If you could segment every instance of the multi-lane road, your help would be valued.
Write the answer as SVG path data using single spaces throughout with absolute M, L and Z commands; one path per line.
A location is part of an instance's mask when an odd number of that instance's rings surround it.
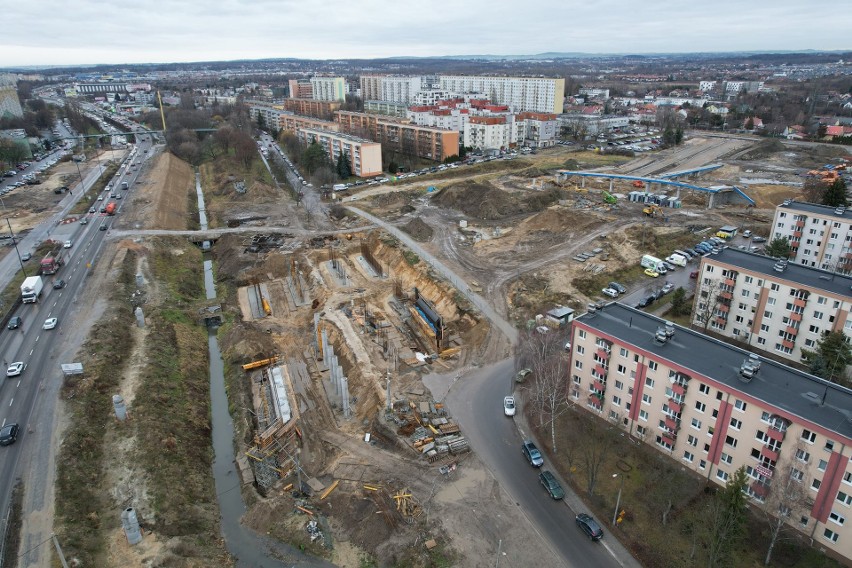
M 10 378 L 0 377 L 0 425 L 15 423 L 21 425 L 17 443 L 0 449 L 0 529 L 5 533 L 5 521 L 15 480 L 24 477 L 29 480 L 23 516 L 50 508 L 49 492 L 52 479 L 48 472 L 52 457 L 51 439 L 55 428 L 55 403 L 63 375 L 59 364 L 72 362 L 59 360 L 56 355 L 62 350 L 63 334 L 73 334 L 72 321 L 78 298 L 85 290 L 87 276 L 98 258 L 113 217 L 98 212 L 81 216 L 67 222 L 66 215 L 74 204 L 97 180 L 100 172 L 98 167 L 74 189 L 80 189 L 62 201 L 60 211 L 53 217 L 31 231 L 19 244 L 22 250 L 30 250 L 46 237 L 61 242 L 69 240 L 73 243 L 71 249 L 64 249 L 66 256 L 65 264 L 53 276 L 43 276 L 44 288 L 38 303 L 20 305 L 13 313 L 23 319 L 23 326 L 17 330 L 0 329 L 0 356 L 4 360 L 3 374 L 8 363 L 21 361 L 28 365 L 20 376 Z M 128 165 L 111 182 L 114 193 L 130 194 L 140 173 L 140 168 L 133 169 Z M 35 547 L 19 564 L 24 567 L 36 562 L 43 552 L 36 546 L 51 535 L 25 531 L 22 535 L 25 549 Z M 8 283 L 18 268 L 18 257 L 13 253 L 0 262 L 0 283 Z M 132 152 L 125 160 L 127 164 L 144 160 L 151 145 L 150 137 L 140 138 L 135 157 Z M 29 276 L 36 273 L 40 259 L 36 257 L 24 265 Z M 47 318 L 58 318 L 58 325 L 53 329 L 44 331 L 43 326 Z M 66 282 L 66 287 L 54 289 L 53 283 L 60 279 Z M 116 215 L 120 212 L 126 200 L 116 200 Z M 107 193 L 98 205 L 111 201 Z M 124 191 L 119 188 L 126 181 L 129 189 Z M 89 221 L 85 225 L 78 222 L 83 216 Z

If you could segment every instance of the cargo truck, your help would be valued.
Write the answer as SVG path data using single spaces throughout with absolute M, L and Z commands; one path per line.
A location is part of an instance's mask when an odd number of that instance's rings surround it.
M 129 185 L 127 181 L 121 183 L 121 189 L 123 190 L 127 190 L 129 189 Z
M 64 264 L 63 245 L 59 242 L 55 243 L 53 249 L 40 261 L 40 273 L 43 275 L 51 275 L 56 273 L 60 267 Z
M 661 259 L 654 257 L 650 255 L 644 255 L 641 260 L 641 266 L 645 268 L 649 268 L 657 272 L 661 273 L 665 273 L 666 269 Z
M 112 202 L 111 202 L 106 205 L 104 212 L 108 215 L 115 215 L 116 205 L 116 203 Z
M 43 288 L 43 281 L 41 276 L 32 276 L 25 279 L 21 285 L 21 295 L 23 303 L 37 303 Z

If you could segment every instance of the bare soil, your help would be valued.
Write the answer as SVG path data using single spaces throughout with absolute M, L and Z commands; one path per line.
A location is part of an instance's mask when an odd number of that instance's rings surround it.
M 122 208 L 122 215 L 116 219 L 116 227 L 125 228 L 186 230 L 191 222 L 189 214 L 191 201 L 195 194 L 195 177 L 191 166 L 168 152 L 163 152 L 153 158 L 153 164 L 143 166 L 149 169 L 140 177 L 142 184 L 136 184 L 132 191 L 125 192 L 126 197 L 130 199 L 133 206 Z

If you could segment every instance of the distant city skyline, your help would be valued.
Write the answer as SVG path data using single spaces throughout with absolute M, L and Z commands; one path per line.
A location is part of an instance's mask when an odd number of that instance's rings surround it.
M 274 58 L 331 59 L 473 55 L 530 55 L 547 52 L 571 52 L 617 54 L 765 51 L 832 51 L 852 49 L 847 35 L 841 33 L 852 21 L 847 0 L 823 0 L 817 14 L 810 3 L 793 0 L 720 0 L 710 5 L 697 3 L 674 6 L 665 0 L 590 2 L 563 2 L 540 0 L 531 5 L 505 0 L 461 2 L 441 11 L 410 0 L 324 1 L 320 7 L 312 2 L 257 0 L 252 2 L 183 0 L 179 3 L 151 0 L 142 4 L 108 3 L 92 0 L 41 0 L 35 4 L 19 2 L 4 4 L 4 32 L 0 38 L 0 67 L 192 62 Z

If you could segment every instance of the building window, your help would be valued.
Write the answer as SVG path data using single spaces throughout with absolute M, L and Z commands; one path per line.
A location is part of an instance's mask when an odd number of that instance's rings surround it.
M 723 392 L 722 391 L 718 391 L 716 394 L 716 399 L 718 400 L 722 400 L 723 396 Z
M 640 436 L 644 437 L 645 436 L 647 431 L 645 427 L 640 425 L 638 426 L 637 427 L 637 432 Z
M 847 506 L 852 505 L 852 495 L 846 494 L 845 492 L 839 491 L 836 500 Z
M 700 460 L 699 463 L 699 468 L 702 470 L 706 469 L 706 461 L 704 460 Z
M 830 515 L 829 514 L 829 519 L 841 526 L 843 526 L 845 522 L 845 517 L 833 511 L 832 511 Z
M 694 455 L 688 451 L 684 451 L 683 457 L 684 461 L 686 461 L 690 463 L 692 463 L 694 459 Z
M 651 396 L 647 394 L 643 394 L 642 401 L 646 404 L 651 404 L 652 400 L 652 398 Z
M 731 446 L 732 447 L 736 448 L 738 443 L 736 439 L 731 436 L 726 436 L 726 444 Z
M 771 414 L 769 412 L 763 411 L 761 415 L 761 421 L 765 423 L 769 423 L 770 421 Z
M 741 411 L 745 411 L 747 407 L 747 403 L 743 401 L 739 400 L 736 400 L 734 405 L 737 410 Z
M 575 360 L 575 368 L 580 369 L 580 371 L 583 367 L 583 365 L 581 361 L 577 360 Z
M 705 395 L 710 393 L 710 389 L 709 385 L 705 384 L 701 384 L 699 387 L 699 391 L 701 394 L 705 394 Z
M 627 349 L 622 347 L 621 349 L 620 347 L 620 356 L 625 357 L 629 356 L 628 355 L 628 351 Z
M 578 337 L 581 339 L 585 339 L 586 337 L 586 331 L 581 329 L 579 330 L 578 331 Z
M 585 350 L 583 346 L 579 345 L 577 345 L 577 350 L 576 348 L 577 353 L 581 355 L 585 353 Z
M 802 449 L 797 449 L 795 455 L 796 459 L 802 462 L 807 463 L 809 462 L 809 458 L 810 458 L 809 452 L 806 451 Z
M 580 385 L 582 381 L 580 376 L 578 375 L 573 375 L 573 380 L 574 384 Z
M 812 481 L 811 488 L 811 489 L 817 491 L 819 488 L 821 484 L 821 480 L 815 479 Z
M 801 438 L 804 441 L 810 444 L 814 443 L 816 438 L 816 434 L 815 432 L 811 432 L 808 430 L 803 430 Z
M 766 341 L 766 339 L 762 337 L 759 337 L 757 341 L 758 344 L 761 345 L 765 345 Z
M 620 397 L 616 396 L 613 396 L 612 398 L 612 402 L 613 406 L 620 406 L 621 402 L 621 401 Z
M 825 528 L 823 535 L 824 538 L 829 541 L 835 544 L 838 540 L 838 533 L 837 533 L 833 531 L 828 528 Z
M 818 311 L 814 311 L 813 317 L 817 320 L 821 320 L 823 317 L 823 313 Z
M 731 464 L 733 460 L 733 458 L 729 455 L 723 452 L 721 455 L 721 461 L 727 464 Z
M 732 418 L 730 422 L 730 426 L 734 429 L 736 430 L 740 430 L 742 426 L 742 421 L 738 420 L 739 419 Z
M 745 283 L 750 284 L 753 282 L 753 277 L 749 276 L 745 276 L 745 280 L 744 278 Z
M 777 298 L 771 297 L 767 299 L 767 305 L 773 306 L 776 305 L 776 299 Z
M 619 364 L 617 367 L 617 372 L 622 375 L 624 375 L 626 372 L 626 367 L 623 365 Z
M 689 435 L 687 441 L 688 445 L 695 447 L 697 446 L 698 439 L 694 436 L 693 435 Z
M 849 472 L 845 472 L 843 477 L 843 481 L 844 483 L 852 485 L 852 473 Z
M 654 381 L 652 378 L 648 377 L 646 377 L 645 382 L 645 384 L 648 388 L 653 389 L 654 385 Z
M 795 468 L 791 468 L 791 479 L 796 480 L 794 481 L 801 482 L 802 480 L 804 475 L 803 471 L 800 470 Z
M 695 407 L 697 411 L 702 413 L 706 410 L 706 406 L 705 403 L 696 400 Z
M 718 471 L 717 469 L 716 477 L 723 481 L 727 481 L 729 477 L 728 473 L 720 469 Z
M 649 361 L 648 366 L 649 369 L 653 371 L 656 371 L 658 368 L 658 364 L 654 361 Z
M 800 524 L 802 528 L 807 527 L 809 520 L 807 516 L 801 516 L 800 520 Z
M 773 291 L 779 291 L 780 289 L 780 288 L 779 284 L 775 283 L 773 283 L 770 285 L 770 289 Z
M 644 410 L 640 410 L 639 415 L 640 419 L 644 421 L 647 421 L 648 419 L 648 413 Z
M 820 459 L 818 463 L 818 470 L 822 472 L 826 470 L 828 464 L 827 460 L 821 459 Z
M 623 390 L 623 383 L 620 381 L 616 380 L 615 383 L 615 388 L 618 390 Z
M 694 428 L 698 430 L 700 430 L 702 425 L 701 421 L 695 418 L 692 418 L 691 423 L 692 428 Z

